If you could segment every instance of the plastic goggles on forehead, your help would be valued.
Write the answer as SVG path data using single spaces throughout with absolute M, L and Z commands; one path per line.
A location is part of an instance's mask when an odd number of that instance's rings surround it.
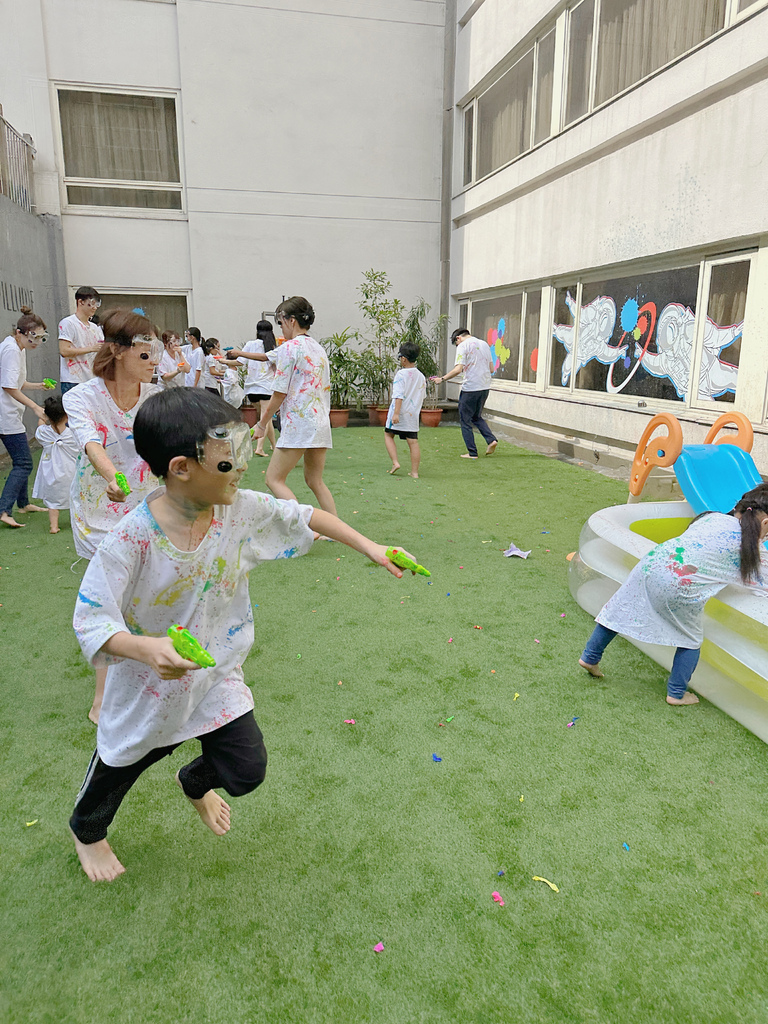
M 137 335 L 132 338 L 131 345 L 133 347 L 145 345 L 149 347 L 149 352 L 140 352 L 140 358 L 145 359 L 150 359 L 154 362 L 159 362 L 162 356 L 164 349 L 162 340 L 157 338 L 144 335 Z
M 200 465 L 208 471 L 226 473 L 236 470 L 245 470 L 252 455 L 252 446 L 250 428 L 246 423 L 239 422 L 216 426 L 209 429 L 204 440 L 197 442 L 197 459 Z

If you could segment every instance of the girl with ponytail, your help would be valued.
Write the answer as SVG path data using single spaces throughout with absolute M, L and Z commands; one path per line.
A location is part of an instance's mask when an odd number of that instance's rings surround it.
M 686 689 L 698 662 L 703 637 L 702 620 L 704 604 L 729 584 L 768 591 L 768 554 L 764 542 L 768 536 L 768 484 L 762 484 L 743 495 L 730 513 L 707 512 L 696 518 L 681 536 L 660 544 L 645 555 L 596 618 L 597 624 L 578 663 L 594 677 L 604 676 L 598 665 L 606 647 L 617 634 L 652 644 L 677 647 L 667 686 L 667 703 L 674 705 L 698 704 L 698 698 Z

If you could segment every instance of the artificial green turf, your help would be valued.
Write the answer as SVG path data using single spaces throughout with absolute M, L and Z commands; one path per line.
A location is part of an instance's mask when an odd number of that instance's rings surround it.
M 94 685 L 70 629 L 73 602 L 84 562 L 75 566 L 70 529 L 50 538 L 46 515 L 30 516 L 27 530 L 0 532 L 0 636 L 2 647 L 0 914 L 0 1019 L 6 1024 L 162 1024 L 494 1022 L 748 1022 L 768 1020 L 766 750 L 763 743 L 709 704 L 672 710 L 664 703 L 664 671 L 621 639 L 605 656 L 606 679 L 593 682 L 575 665 L 592 622 L 569 597 L 565 560 L 590 512 L 625 499 L 625 487 L 598 474 L 502 444 L 493 458 L 467 463 L 458 429 L 423 430 L 422 479 L 390 478 L 380 430 L 336 430 L 326 476 L 342 516 L 370 537 L 410 549 L 434 575 L 396 580 L 347 548 L 320 542 L 307 557 L 265 565 L 251 576 L 257 641 L 245 667 L 271 760 L 266 782 L 258 792 L 233 802 L 233 830 L 223 839 L 208 833 L 180 795 L 172 774 L 200 748 L 190 742 L 144 775 L 125 800 L 109 836 L 128 872 L 112 884 L 92 885 L 79 868 L 65 825 L 95 740 L 86 716 Z M 528 561 L 501 556 L 510 541 L 533 551 Z M 259 487 L 264 462 L 254 459 L 247 481 Z M 302 481 L 290 478 L 300 500 L 310 500 Z M 555 882 L 557 894 L 533 875 Z

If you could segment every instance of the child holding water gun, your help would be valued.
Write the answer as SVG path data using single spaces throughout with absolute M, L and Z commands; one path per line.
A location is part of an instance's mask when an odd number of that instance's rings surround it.
M 169 389 L 146 399 L 133 424 L 136 450 L 165 485 L 152 491 L 101 543 L 84 575 L 75 611 L 73 628 L 88 659 L 109 662 L 94 754 L 70 821 L 80 863 L 91 881 L 112 880 L 125 871 L 106 840 L 108 828 L 124 796 L 143 771 L 187 739 L 200 738 L 203 754 L 177 772 L 177 782 L 206 826 L 218 836 L 230 829 L 230 807 L 214 790 L 219 789 L 238 797 L 254 790 L 265 778 L 267 757 L 261 733 L 253 715 L 253 697 L 241 670 L 255 637 L 247 574 L 264 561 L 301 555 L 311 550 L 314 530 L 348 545 L 401 578 L 402 572 L 386 555 L 387 546 L 374 543 L 328 512 L 238 487 L 253 450 L 249 428 L 223 399 L 202 389 Z M 179 655 L 166 631 L 177 624 L 187 629 L 215 660 L 215 666 L 203 668 Z
M 645 555 L 596 618 L 597 624 L 578 663 L 594 677 L 603 677 L 599 664 L 604 650 L 617 634 L 654 644 L 677 647 L 667 686 L 667 703 L 674 705 L 698 704 L 698 698 L 686 689 L 698 662 L 703 637 L 702 618 L 705 602 L 729 584 L 768 590 L 768 553 L 763 542 L 768 535 L 768 484 L 762 484 L 743 495 L 729 514 L 705 513 L 694 520 L 683 535 L 660 544 Z
M 59 532 L 59 510 L 70 508 L 70 487 L 75 474 L 80 448 L 77 440 L 68 425 L 68 419 L 60 395 L 46 397 L 44 404 L 45 418 L 41 418 L 35 436 L 43 449 L 34 483 L 33 498 L 41 499 L 48 510 L 51 535 Z

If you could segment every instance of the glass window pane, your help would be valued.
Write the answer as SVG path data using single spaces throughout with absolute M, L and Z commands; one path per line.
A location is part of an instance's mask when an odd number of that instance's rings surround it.
M 531 50 L 478 100 L 478 111 L 476 172 L 478 179 L 502 166 L 530 148 L 533 74 L 533 50 Z
M 698 265 L 648 274 L 640 272 L 628 277 L 584 284 L 582 290 L 582 304 L 577 351 L 577 389 L 681 402 L 687 396 L 695 333 L 695 313 L 698 282 Z
M 749 260 L 713 266 L 711 272 L 707 317 L 704 333 L 699 384 L 699 398 L 733 403 L 735 400 L 743 325 L 750 266 Z
M 588 111 L 594 12 L 594 0 L 583 0 L 582 4 L 570 11 L 569 20 L 568 63 L 566 94 L 565 125 L 569 124 Z
M 181 193 L 173 191 L 108 187 L 70 186 L 67 189 L 68 202 L 73 205 L 121 207 L 145 209 L 181 209 Z
M 555 302 L 550 380 L 550 384 L 570 388 L 576 307 L 575 302 L 578 285 L 574 284 L 557 289 L 555 296 Z
M 748 8 L 754 4 L 757 0 L 739 0 L 738 14 L 740 13 Z
M 553 88 L 555 44 L 555 34 L 554 30 L 539 41 L 538 48 L 536 110 L 534 143 L 537 144 L 547 138 L 551 133 L 552 104 Z
M 98 311 L 102 320 L 107 311 L 116 308 L 140 309 L 155 325 L 161 333 L 165 331 L 176 331 L 183 339 L 183 333 L 189 326 L 186 295 L 152 295 L 109 293 L 102 290 L 100 294 L 102 299 L 102 308 Z
M 98 178 L 132 181 L 180 182 L 175 103 L 169 98 L 61 90 L 59 94 L 65 173 L 67 177 Z
M 663 0 L 602 0 L 599 17 L 596 104 L 603 102 L 687 51 L 724 27 L 726 0 Z
M 521 324 L 522 295 L 518 294 L 473 302 L 472 311 L 472 330 L 474 336 L 486 341 L 491 349 L 496 378 L 517 381 Z
M 535 382 L 538 363 L 538 351 L 541 305 L 541 290 L 527 292 L 523 355 L 520 381 L 531 383 Z
M 464 118 L 464 167 L 463 184 L 466 185 L 472 181 L 473 173 L 473 143 L 474 121 L 474 106 L 470 105 L 465 111 Z
M 459 320 L 458 327 L 466 329 L 468 325 L 469 304 L 465 302 L 460 304 L 459 309 Z

